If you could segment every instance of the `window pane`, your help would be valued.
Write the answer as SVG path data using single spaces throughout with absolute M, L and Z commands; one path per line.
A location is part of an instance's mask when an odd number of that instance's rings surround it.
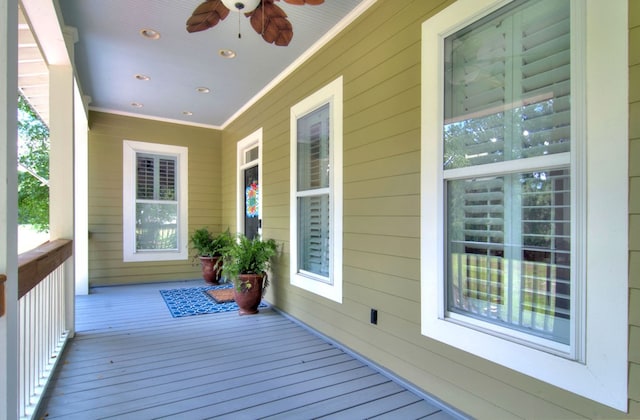
M 298 197 L 298 218 L 299 222 L 298 233 L 298 265 L 299 269 L 316 274 L 323 277 L 329 278 L 330 244 L 330 219 L 329 194 L 304 197 Z
M 158 158 L 158 190 L 159 194 L 157 198 L 159 200 L 175 201 L 177 199 L 176 194 L 176 162 L 175 158 Z
M 448 310 L 569 345 L 570 292 L 571 212 L 570 176 L 568 170 L 554 170 L 479 179 L 447 181 L 447 198 L 448 210 L 447 233 L 448 253 L 447 270 Z
M 163 157 L 155 155 L 142 154 L 138 153 L 136 157 L 136 183 L 137 199 L 154 200 L 166 200 L 173 201 L 177 200 L 176 190 L 177 174 L 177 162 L 175 157 Z
M 154 199 L 154 159 L 155 158 L 138 154 L 137 156 L 136 173 L 137 178 L 136 183 L 137 199 Z
M 327 104 L 297 120 L 297 151 L 298 191 L 303 191 L 312 189 L 329 187 L 329 128 L 330 106 Z
M 141 203 L 136 203 L 136 250 L 178 250 L 177 220 L 177 204 Z
M 257 146 L 246 151 L 244 157 L 245 157 L 244 162 L 245 164 L 251 162 L 258 159 L 259 157 L 259 147 Z
M 516 2 L 445 39 L 445 75 L 444 168 L 449 169 L 565 152 L 570 151 L 570 6 L 568 0 L 539 0 L 526 2 Z

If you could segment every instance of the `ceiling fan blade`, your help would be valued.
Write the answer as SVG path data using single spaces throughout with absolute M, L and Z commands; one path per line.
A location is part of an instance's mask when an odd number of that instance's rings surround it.
M 221 0 L 207 0 L 196 8 L 186 23 L 188 32 L 191 33 L 205 30 L 214 26 L 221 20 L 224 20 L 228 15 L 230 11 L 224 5 Z
M 294 5 L 303 5 L 307 4 L 312 5 L 319 5 L 325 2 L 323 1 L 325 0 L 284 0 L 286 3 Z
M 262 36 L 265 41 L 269 43 L 274 43 L 278 46 L 287 46 L 290 42 L 293 36 L 292 26 L 285 12 L 271 1 L 264 1 L 250 16 L 250 22 L 255 31 Z

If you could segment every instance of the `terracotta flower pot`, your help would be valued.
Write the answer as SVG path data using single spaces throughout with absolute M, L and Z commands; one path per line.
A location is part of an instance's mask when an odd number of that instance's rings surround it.
M 221 276 L 220 271 L 216 272 L 215 267 L 219 257 L 203 257 L 199 257 L 201 264 L 202 271 L 202 275 L 205 281 L 210 284 L 218 284 Z
M 239 274 L 237 281 L 240 286 L 240 291 L 238 287 L 234 287 L 234 294 L 235 300 L 239 308 L 239 315 L 255 314 L 259 312 L 258 307 L 262 298 L 262 288 L 264 276 L 260 274 Z

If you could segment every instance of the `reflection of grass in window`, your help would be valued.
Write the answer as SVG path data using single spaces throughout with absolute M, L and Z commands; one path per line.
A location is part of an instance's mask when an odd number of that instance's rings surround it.
M 498 308 L 503 304 L 502 258 L 473 254 L 452 254 L 452 279 L 454 294 L 454 305 L 461 309 L 490 318 L 498 318 Z
M 541 331 L 553 331 L 553 320 L 555 313 L 556 291 L 556 266 L 550 264 L 530 262 L 523 262 L 523 275 L 524 283 L 522 292 L 523 296 L 522 313 L 522 318 L 521 325 Z
M 453 253 L 451 261 L 451 291 L 452 295 L 450 299 L 451 309 L 456 309 L 528 329 L 532 329 L 544 333 L 553 332 L 556 309 L 556 265 L 534 262 L 522 262 L 522 270 L 523 284 L 522 289 L 514 292 L 521 295 L 520 299 L 521 303 L 518 311 L 509 317 L 507 303 L 510 299 L 505 294 L 509 290 L 504 285 L 504 258 L 500 257 L 463 253 Z
M 176 224 L 147 224 L 143 227 L 137 227 L 136 232 L 136 249 L 141 250 L 177 250 L 177 229 Z
M 137 203 L 137 210 L 136 237 L 136 250 L 177 250 L 177 206 L 173 204 L 145 203 Z

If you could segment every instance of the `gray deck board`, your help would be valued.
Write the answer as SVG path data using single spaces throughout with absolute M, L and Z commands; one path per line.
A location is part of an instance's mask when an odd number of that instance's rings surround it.
M 351 418 L 369 418 L 373 416 L 397 410 L 407 405 L 422 401 L 417 395 L 406 392 L 397 392 L 399 393 L 384 396 L 380 398 L 354 406 L 326 415 L 320 418 L 324 420 Z M 437 408 L 433 407 L 434 412 L 441 411 Z
M 51 419 L 141 419 L 164 418 L 187 419 L 221 418 L 244 419 L 270 418 L 289 419 L 323 418 L 340 419 L 376 418 L 407 419 L 413 418 L 450 419 L 457 417 L 408 390 L 363 362 L 269 308 L 261 311 L 259 315 L 241 317 L 234 313 L 215 314 L 172 318 L 158 290 L 163 289 L 200 286 L 202 282 L 177 282 L 173 283 L 95 288 L 89 296 L 76 297 L 76 336 L 68 345 L 41 406 L 39 416 Z
M 355 402 L 359 404 L 377 399 L 393 393 L 402 392 L 398 385 L 390 381 L 362 383 L 357 387 L 347 384 L 348 388 L 332 386 L 317 396 L 319 398 L 306 398 L 307 404 L 296 409 L 291 409 L 289 404 L 284 404 L 279 408 L 284 409 L 277 414 L 266 418 L 276 419 L 283 418 L 317 418 L 336 413 L 354 406 Z M 255 412 L 255 416 L 259 416 L 260 412 Z M 351 418 L 364 418 L 362 417 L 352 416 Z

